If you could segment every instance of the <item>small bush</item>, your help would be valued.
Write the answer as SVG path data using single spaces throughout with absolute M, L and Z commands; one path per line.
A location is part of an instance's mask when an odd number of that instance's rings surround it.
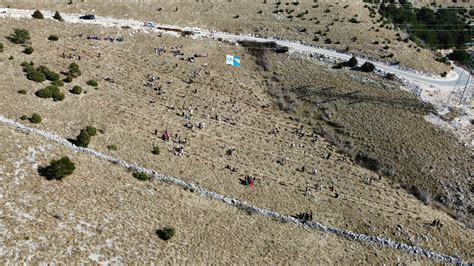
M 36 113 L 34 113 L 29 119 L 30 122 L 36 124 L 41 123 L 42 119 L 40 115 Z
M 349 21 L 349 22 L 354 23 L 361 23 L 355 18 L 351 18 Z
M 156 232 L 157 234 L 161 239 L 166 241 L 170 239 L 175 236 L 175 229 L 170 227 L 169 228 L 165 228 L 157 230 Z
M 28 120 L 28 117 L 25 115 L 23 115 L 19 118 L 22 120 Z
M 401 186 L 409 193 L 413 195 L 419 200 L 425 204 L 427 205 L 431 203 L 431 200 L 432 198 L 430 193 L 422 189 L 415 185 L 409 185 L 405 184 Z
M 381 164 L 379 160 L 370 155 L 366 153 L 360 152 L 356 155 L 355 160 L 355 162 L 360 165 L 375 172 L 378 172 L 381 168 Z
M 65 97 L 64 95 L 57 86 L 51 85 L 49 86 L 48 86 L 35 92 L 35 95 L 41 98 L 51 98 L 55 101 L 62 101 Z
M 362 65 L 361 70 L 361 71 L 366 72 L 373 72 L 375 70 L 375 66 L 371 63 L 370 62 L 366 62 Z
M 31 38 L 28 31 L 25 29 L 15 28 L 14 31 L 15 32 L 8 37 L 8 38 L 12 43 L 19 44 L 26 44 L 30 39 Z
M 41 83 L 42 81 L 43 83 L 46 79 L 46 77 L 42 72 L 34 70 L 27 74 L 27 79 L 30 80 Z
M 58 160 L 52 160 L 49 166 L 42 168 L 39 169 L 40 174 L 44 176 L 49 180 L 56 179 L 56 180 L 60 180 L 65 177 L 73 173 L 75 169 L 75 166 L 73 162 L 66 156 L 65 156 Z
M 26 94 L 27 93 L 26 90 L 22 89 L 23 90 L 19 90 L 18 93 L 21 94 Z
M 93 87 L 97 87 L 98 85 L 97 81 L 95 80 L 88 80 L 86 84 Z
M 4 52 L 4 44 L 2 43 L 0 43 L 0 52 Z
M 87 126 L 85 129 L 87 133 L 91 136 L 96 136 L 97 134 L 97 129 L 95 127 L 91 126 Z
M 76 94 L 81 94 L 82 92 L 82 88 L 80 86 L 76 85 L 76 87 L 75 85 L 71 91 L 71 93 Z
M 59 12 L 57 11 L 56 11 L 53 17 L 55 19 L 59 21 L 63 21 L 63 20 Z
M 441 77 L 446 77 L 447 76 L 447 72 L 443 72 L 441 75 Z
M 63 81 L 67 83 L 71 83 L 73 80 L 73 76 L 69 74 L 68 74 L 64 80 Z
M 352 68 L 357 66 L 358 62 L 357 60 L 354 56 L 350 58 L 346 63 L 347 66 Z
M 59 39 L 60 38 L 56 35 L 50 35 L 48 38 L 48 40 L 53 41 L 58 41 Z
M 30 46 L 28 46 L 28 48 L 27 46 L 23 52 L 26 54 L 32 54 L 34 52 L 34 48 Z
M 63 87 L 64 86 L 64 82 L 61 80 L 55 80 L 51 82 L 51 85 L 59 87 Z
M 152 154 L 157 155 L 161 154 L 160 153 L 160 149 L 159 146 L 154 146 L 153 145 Z
M 70 64 L 68 68 L 68 74 L 71 75 L 72 78 L 76 78 L 80 76 L 81 74 L 81 70 L 80 72 L 79 65 L 76 63 L 74 62 Z
M 136 179 L 143 181 L 147 181 L 150 180 L 150 176 L 144 173 L 136 172 L 134 172 L 133 175 Z
M 82 129 L 76 139 L 75 144 L 75 145 L 86 148 L 89 144 L 91 140 L 91 136 L 88 133 L 86 129 Z
M 115 145 L 110 145 L 106 147 L 108 148 L 107 149 L 111 151 L 117 151 L 117 146 Z
M 36 10 L 32 15 L 33 18 L 38 19 L 44 19 L 44 17 L 42 13 L 38 10 Z

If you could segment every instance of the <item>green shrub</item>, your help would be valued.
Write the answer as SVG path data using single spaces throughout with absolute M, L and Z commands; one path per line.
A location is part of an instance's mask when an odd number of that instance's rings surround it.
M 62 101 L 65 97 L 64 95 L 57 86 L 51 85 L 49 86 L 48 86 L 35 92 L 35 95 L 41 98 L 51 98 L 55 101 Z
M 91 126 L 87 126 L 85 129 L 87 133 L 91 136 L 96 136 L 97 134 L 97 129 L 95 127 Z
M 32 54 L 34 52 L 34 48 L 30 46 L 28 46 L 28 48 L 27 46 L 23 52 L 26 54 Z
M 56 11 L 53 17 L 55 19 L 59 21 L 63 21 L 63 20 L 59 12 L 57 11 Z
M 157 234 L 161 239 L 166 241 L 170 239 L 175 236 L 175 229 L 171 227 L 166 228 L 160 229 L 156 231 Z
M 64 82 L 61 80 L 53 80 L 51 83 L 51 85 L 59 87 L 63 87 L 64 86 Z
M 48 40 L 53 41 L 58 41 L 59 39 L 60 38 L 56 35 L 50 35 L 48 38 Z
M 28 120 L 28 117 L 25 115 L 23 115 L 19 118 L 22 120 Z
M 68 74 L 64 80 L 63 81 L 67 83 L 71 83 L 73 80 L 73 76 L 69 74 Z
M 357 60 L 354 56 L 350 58 L 346 63 L 347 66 L 352 68 L 357 66 L 358 62 Z
M 54 81 L 59 81 L 60 77 L 61 76 L 57 73 L 51 70 L 44 66 L 41 66 L 36 70 L 42 72 L 45 76 L 47 80 Z
M 4 44 L 2 43 L 0 43 L 0 52 L 4 52 Z
M 20 94 L 26 94 L 27 93 L 26 90 L 22 89 L 17 92 Z
M 52 160 L 49 166 L 42 168 L 39 169 L 40 174 L 44 176 L 49 180 L 56 179 L 56 180 L 60 180 L 65 177 L 73 173 L 75 169 L 75 166 L 73 162 L 66 156 L 65 156 L 58 160 Z
M 160 153 L 160 149 L 159 146 L 154 146 L 153 145 L 152 154 L 157 155 L 161 154 Z
M 117 146 L 115 145 L 111 145 L 107 146 L 107 149 L 111 151 L 116 151 L 117 150 Z
M 12 42 L 16 44 L 26 44 L 30 39 L 31 38 L 28 31 L 25 29 L 15 28 L 14 31 L 14 33 L 9 36 L 8 39 Z
M 38 19 L 44 19 L 44 17 L 42 13 L 38 10 L 36 10 L 32 15 L 33 18 Z
M 36 124 L 41 123 L 42 119 L 40 115 L 36 113 L 34 113 L 29 119 L 30 122 Z
M 34 70 L 32 71 L 31 72 L 29 68 L 27 71 L 27 79 L 30 80 L 41 83 L 42 81 L 43 83 L 46 79 L 45 75 L 42 72 Z
M 362 65 L 361 70 L 361 71 L 366 72 L 373 72 L 375 70 L 375 66 L 371 63 L 370 62 L 366 62 Z
M 76 139 L 75 144 L 75 145 L 86 148 L 89 144 L 91 140 L 91 136 L 88 133 L 86 129 L 82 129 Z
M 95 80 L 88 80 L 86 84 L 93 87 L 97 87 L 98 85 L 97 81 Z
M 447 72 L 443 72 L 441 75 L 441 77 L 446 77 L 447 76 Z
M 82 88 L 80 86 L 76 85 L 76 87 L 75 85 L 71 91 L 71 93 L 76 94 L 81 94 L 82 92 Z
M 349 21 L 349 22 L 354 23 L 361 23 L 355 18 L 351 18 Z
M 14 58 L 11 54 L 8 59 L 11 60 L 15 59 Z
M 72 78 L 76 78 L 80 76 L 81 74 L 81 70 L 80 72 L 79 65 L 76 63 L 74 62 L 70 64 L 68 68 L 68 74 L 72 76 Z
M 137 172 L 133 172 L 133 176 L 137 179 L 142 181 L 146 181 L 150 180 L 150 176 L 144 173 Z

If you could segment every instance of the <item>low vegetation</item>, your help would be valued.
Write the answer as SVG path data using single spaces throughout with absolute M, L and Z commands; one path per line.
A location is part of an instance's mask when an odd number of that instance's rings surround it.
M 53 17 L 54 19 L 59 21 L 63 21 L 63 19 L 58 11 L 56 11 Z
M 50 35 L 48 38 L 48 40 L 53 41 L 58 41 L 59 39 L 60 38 L 56 35 Z
M 64 100 L 65 96 L 60 90 L 57 86 L 51 85 L 48 86 L 35 92 L 35 95 L 41 98 L 51 98 L 55 101 L 60 101 Z
M 117 151 L 118 150 L 117 146 L 113 144 L 114 145 L 108 145 L 107 148 L 108 150 L 113 151 Z
M 28 48 L 27 46 L 23 52 L 26 54 L 32 54 L 34 52 L 34 48 L 32 46 L 28 46 Z
M 98 86 L 98 82 L 95 80 L 89 80 L 85 83 L 88 85 L 93 87 L 97 87 Z
M 33 18 L 38 19 L 44 19 L 44 17 L 42 13 L 38 10 L 36 10 L 32 15 Z
M 157 145 L 153 146 L 152 150 L 152 154 L 157 155 L 161 154 L 160 153 L 160 149 L 159 146 L 155 146 Z
M 35 113 L 29 118 L 29 120 L 30 122 L 36 124 L 37 124 L 41 123 L 42 119 L 42 118 L 39 114 Z
M 157 234 L 161 239 L 166 241 L 171 239 L 171 238 L 175 236 L 175 229 L 171 227 L 165 227 L 167 228 L 159 229 L 156 232 Z
M 0 43 L 0 52 L 4 52 L 4 44 L 2 43 Z
M 14 31 L 8 38 L 12 43 L 17 44 L 27 44 L 30 40 L 31 38 L 29 32 L 25 29 L 15 28 Z
M 139 180 L 144 181 L 148 181 L 150 180 L 150 176 L 144 173 L 138 172 L 133 172 L 133 177 Z
M 50 164 L 50 165 L 47 166 L 42 168 L 39 168 L 39 173 L 43 176 L 44 176 L 49 180 L 54 180 L 52 179 L 60 180 L 67 176 L 72 174 L 75 170 L 75 166 L 73 162 L 66 156 L 65 156 L 58 160 L 52 160 Z
M 82 92 L 82 88 L 79 86 L 77 85 L 76 84 L 70 92 L 74 94 L 81 94 Z
M 95 136 L 97 134 L 97 130 L 96 128 L 91 126 L 87 126 L 86 128 L 82 129 L 81 130 L 79 134 L 76 138 L 77 139 L 70 141 L 74 144 L 81 147 L 87 148 L 90 143 L 91 139 L 91 137 Z

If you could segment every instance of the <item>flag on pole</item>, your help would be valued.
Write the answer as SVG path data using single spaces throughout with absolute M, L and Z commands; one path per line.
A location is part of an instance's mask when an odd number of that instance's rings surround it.
M 227 55 L 226 60 L 226 64 L 232 66 L 236 67 L 240 67 L 241 65 L 240 56 Z

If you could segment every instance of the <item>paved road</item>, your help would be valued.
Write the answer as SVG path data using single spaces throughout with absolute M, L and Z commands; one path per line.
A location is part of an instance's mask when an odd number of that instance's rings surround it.
M 394 74 L 401 78 L 414 82 L 422 83 L 440 88 L 454 90 L 455 88 L 471 86 L 470 73 L 455 65 L 454 70 L 446 78 L 430 76 L 410 70 L 402 69 L 398 66 L 392 66 L 379 62 L 371 61 L 376 67 L 376 68 L 385 72 Z M 314 47 L 291 41 L 277 40 L 269 38 L 263 38 L 219 32 L 212 32 L 208 30 L 170 25 L 157 24 L 157 26 L 162 27 L 194 31 L 194 37 L 209 38 L 222 38 L 223 40 L 234 41 L 242 40 L 263 42 L 274 41 L 279 45 L 288 47 L 296 52 L 308 54 L 318 54 L 344 60 L 348 60 L 351 56 L 346 54 L 331 50 Z M 173 34 L 168 31 L 164 31 L 153 28 L 144 27 L 144 22 L 135 20 L 111 18 L 112 17 L 98 17 L 94 20 L 79 20 L 80 14 L 68 14 L 64 13 L 60 15 L 68 23 L 78 23 L 95 24 L 108 27 L 118 27 L 127 26 L 133 29 L 139 29 Z M 0 8 L 0 12 L 4 11 L 4 13 L 0 13 L 0 17 L 7 16 L 18 18 L 30 18 L 34 10 L 28 10 Z M 54 12 L 46 11 L 42 11 L 46 18 L 51 18 Z M 357 58 L 361 65 L 368 60 L 361 58 Z

